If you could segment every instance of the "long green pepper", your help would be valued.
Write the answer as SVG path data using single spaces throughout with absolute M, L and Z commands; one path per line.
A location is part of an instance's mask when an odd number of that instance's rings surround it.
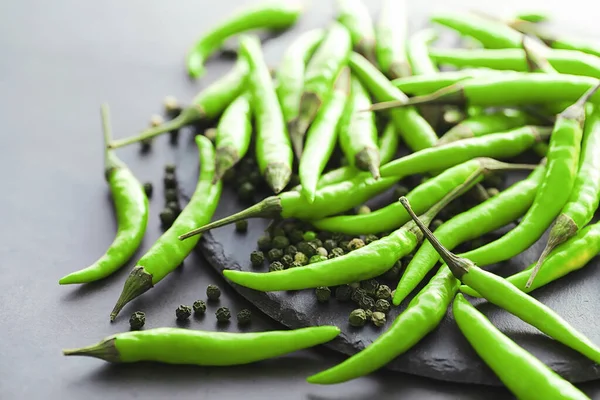
M 434 75 L 417 75 L 395 79 L 391 83 L 403 92 L 410 95 L 427 95 L 462 81 L 469 80 L 475 78 L 512 74 L 512 71 L 498 71 L 483 69 L 466 69 L 457 71 L 441 71 Z
M 262 52 L 260 42 L 256 36 L 243 36 L 240 40 L 240 56 L 246 59 L 250 68 L 250 73 L 248 79 L 249 89 L 251 94 L 256 124 L 256 158 L 260 171 L 268 185 L 276 194 L 282 191 L 289 182 L 292 171 L 293 154 L 282 113 L 271 77 Z
M 112 322 L 122 308 L 129 302 L 152 288 L 167 275 L 178 267 L 195 247 L 200 237 L 184 242 L 177 240 L 178 236 L 188 231 L 195 226 L 206 224 L 210 220 L 216 209 L 221 193 L 221 183 L 212 184 L 215 172 L 215 153 L 212 143 L 205 137 L 199 134 L 196 138 L 196 143 L 199 149 L 200 167 L 200 172 L 197 186 L 189 202 L 184 208 L 168 230 L 163 234 L 137 263 L 126 280 L 121 294 L 110 316 Z
M 338 11 L 337 20 L 348 29 L 352 42 L 353 48 L 372 62 L 376 62 L 375 54 L 376 38 L 372 19 L 369 10 L 361 0 L 336 0 L 336 3 Z
M 375 51 L 379 68 L 389 79 L 411 76 L 411 68 L 407 59 L 406 48 L 405 44 L 408 30 L 408 16 L 406 0 L 383 0 L 378 20 L 375 26 L 376 44 Z
M 118 226 L 115 238 L 103 256 L 86 268 L 70 273 L 59 280 L 59 284 L 89 283 L 107 277 L 120 268 L 131 258 L 142 242 L 148 221 L 148 200 L 142 186 L 125 163 L 120 160 L 113 151 L 105 148 L 105 157 L 104 166 L 105 178 L 110 188 L 116 213 Z M 101 112 L 105 146 L 111 141 L 111 125 L 108 105 L 102 105 Z
M 428 46 L 437 38 L 437 34 L 431 29 L 422 29 L 411 36 L 407 43 L 407 57 L 409 61 L 413 75 L 429 75 L 436 74 L 439 72 L 437 67 L 430 57 L 429 55 Z

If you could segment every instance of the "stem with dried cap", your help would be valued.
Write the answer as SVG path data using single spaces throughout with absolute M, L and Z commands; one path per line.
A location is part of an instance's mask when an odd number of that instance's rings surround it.
M 373 104 L 368 108 L 363 111 L 379 111 L 393 108 L 404 107 L 412 105 L 425 104 L 449 104 L 461 106 L 465 106 L 467 102 L 464 93 L 463 86 L 460 82 L 438 90 L 433 93 L 419 96 L 415 96 L 407 100 L 395 100 L 377 103 Z

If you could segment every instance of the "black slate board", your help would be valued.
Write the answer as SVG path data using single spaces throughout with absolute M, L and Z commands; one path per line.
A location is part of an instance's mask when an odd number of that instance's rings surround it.
M 410 299 L 391 311 L 385 328 L 379 329 L 370 324 L 360 329 L 352 328 L 347 321 L 347 316 L 354 307 L 352 303 L 341 303 L 334 299 L 326 304 L 318 304 L 312 290 L 275 292 L 263 293 L 232 284 L 234 289 L 266 314 L 289 328 L 331 324 L 337 325 L 342 331 L 340 337 L 325 345 L 346 355 L 355 354 L 373 342 L 392 322 L 396 315 L 405 309 Z M 449 310 L 438 328 L 431 333 L 413 348 L 390 363 L 387 367 L 393 370 L 446 381 L 493 385 L 500 385 L 500 381 L 475 353 L 458 329 Z M 600 313 L 600 272 L 596 267 L 600 261 L 596 258 L 589 263 L 587 267 L 534 292 L 535 297 L 553 309 L 595 343 L 600 345 L 600 331 L 595 317 Z M 568 380 L 575 382 L 582 382 L 600 378 L 600 367 L 578 353 L 555 341 L 508 313 L 482 300 L 474 300 L 479 307 L 497 327 L 523 347 Z M 269 221 L 261 219 L 249 220 L 249 231 L 244 234 L 236 233 L 234 226 L 226 226 L 206 233 L 200 242 L 199 248 L 212 267 L 221 272 L 226 269 L 266 272 L 267 268 L 255 269 L 250 265 L 249 254 L 256 249 L 256 240 L 268 226 Z M 184 194 L 188 195 L 192 193 L 196 183 L 198 162 L 194 145 L 181 148 L 179 173 Z M 500 265 L 489 267 L 502 275 L 509 275 L 522 269 L 536 259 L 545 244 L 546 234 L 542 239 L 524 253 Z M 225 187 L 214 220 L 229 215 L 244 208 L 231 188 Z M 526 173 L 509 174 L 504 182 L 507 186 L 524 177 Z M 391 194 L 384 194 L 378 198 L 391 201 Z

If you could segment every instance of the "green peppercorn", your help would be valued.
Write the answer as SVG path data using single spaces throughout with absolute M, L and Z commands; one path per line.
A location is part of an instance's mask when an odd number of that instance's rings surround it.
M 355 309 L 350 313 L 349 318 L 349 322 L 351 326 L 357 327 L 361 327 L 365 325 L 367 320 L 365 310 L 361 309 Z
M 165 173 L 170 174 L 174 174 L 176 171 L 176 166 L 173 164 L 166 164 L 164 167 L 164 169 Z
M 169 208 L 165 208 L 160 212 L 159 216 L 161 223 L 162 228 L 165 229 L 169 228 L 172 225 L 176 218 L 175 212 L 173 210 Z
M 283 232 L 284 230 L 285 234 L 287 234 L 291 233 L 295 228 L 296 230 L 296 224 L 293 222 L 287 222 L 282 225 Z
M 348 238 L 345 234 L 341 233 L 333 233 L 331 239 L 339 243 L 340 242 L 346 240 L 348 240 Z
M 377 280 L 373 279 L 369 279 L 361 282 L 361 288 L 363 288 L 367 294 L 371 296 L 375 296 L 376 293 L 379 286 L 379 282 Z
M 386 314 L 388 313 L 391 307 L 391 306 L 388 300 L 382 299 L 378 299 L 375 303 L 374 310 Z
M 377 327 L 381 327 L 385 325 L 386 321 L 386 316 L 383 312 L 376 311 L 372 313 L 371 319 L 372 323 Z
M 292 263 L 294 262 L 294 258 L 290 255 L 286 254 L 285 253 L 281 259 L 281 262 L 284 268 L 285 269 L 291 267 Z
M 360 288 L 360 283 L 358 282 L 353 282 L 349 284 L 348 285 L 354 290 L 355 290 L 359 288 Z
M 312 256 L 309 260 L 309 264 L 317 263 L 322 261 L 326 261 L 327 259 L 327 257 L 320 255 L 314 255 L 316 256 Z
M 487 189 L 487 193 L 489 197 L 493 197 L 497 196 L 500 192 L 497 188 L 493 187 Z
M 223 174 L 222 179 L 222 181 L 227 184 L 231 183 L 234 181 L 236 174 L 235 170 L 233 169 L 229 169 Z
M 148 199 L 149 197 L 149 200 L 152 196 L 153 192 L 153 186 L 151 182 L 147 182 L 143 184 L 143 189 Z
M 327 302 L 328 302 L 331 296 L 331 291 L 329 287 L 323 286 L 325 287 L 319 287 L 315 288 L 315 294 L 317 298 L 317 301 L 322 303 Z
M 245 182 L 240 185 L 238 189 L 238 197 L 243 201 L 253 201 L 255 193 L 255 188 L 253 184 L 249 182 Z
M 246 233 L 248 229 L 248 221 L 244 219 L 245 220 L 240 220 L 235 222 L 235 228 L 236 232 L 241 233 Z
M 351 300 L 356 303 L 359 303 L 362 298 L 366 296 L 367 296 L 367 294 L 365 290 L 361 288 L 355 288 L 351 295 Z
M 297 252 L 298 254 L 298 252 L 297 248 L 293 245 L 291 245 L 285 248 L 284 252 L 285 255 L 290 255 L 290 256 L 294 257 Z
M 294 256 L 294 262 L 300 263 L 302 265 L 307 265 L 309 261 L 308 257 L 303 253 L 299 252 L 297 252 Z
M 176 318 L 181 321 L 188 319 L 191 316 L 192 312 L 192 308 L 186 305 L 180 305 L 176 310 Z
M 265 257 L 263 252 L 261 251 L 252 251 L 250 255 L 250 259 L 253 267 L 261 267 L 265 261 Z
M 285 236 L 275 236 L 272 241 L 272 247 L 277 249 L 281 249 L 282 250 L 289 246 L 289 239 Z
M 382 299 L 387 300 L 391 299 L 391 290 L 389 286 L 385 285 L 380 285 L 377 289 L 375 295 L 376 299 Z
M 241 309 L 237 314 L 237 320 L 239 325 L 246 325 L 251 323 L 252 314 L 250 310 L 248 309 Z
M 305 231 L 303 235 L 303 240 L 309 242 L 316 239 L 317 237 L 315 232 L 313 231 Z
M 267 254 L 267 257 L 270 262 L 277 261 L 281 259 L 283 255 L 283 251 L 280 249 L 272 248 L 274 249 L 269 250 Z
M 319 255 L 323 257 L 327 257 L 328 255 L 328 251 L 323 247 L 318 247 L 317 250 L 317 255 Z
M 290 267 L 291 268 L 301 267 L 305 265 L 305 264 L 302 263 L 298 261 L 294 261 Z
M 323 246 L 328 252 L 330 252 L 335 248 L 337 247 L 337 243 L 335 240 L 329 239 L 324 241 Z
M 316 239 L 309 242 L 309 243 L 313 244 L 317 249 L 318 249 L 318 248 L 323 246 L 323 242 L 319 239 Z
M 219 307 L 215 313 L 217 321 L 220 322 L 227 322 L 231 319 L 231 314 L 230 310 L 226 307 Z
M 330 253 L 329 253 L 328 257 L 329 259 L 339 257 L 345 255 L 345 253 L 343 249 L 338 247 L 335 248 L 334 247 Z
M 395 199 L 405 196 L 409 193 L 409 189 L 405 186 L 401 185 L 399 185 L 395 187 L 393 196 L 394 196 Z
M 177 216 L 181 213 L 181 208 L 178 201 L 169 201 L 168 203 L 167 201 L 166 208 L 167 208 L 171 209 Z
M 317 248 L 314 244 L 306 242 L 301 242 L 297 244 L 298 251 L 299 251 L 305 254 L 309 258 L 317 254 Z
M 365 295 L 360 299 L 358 303 L 359 307 L 365 309 L 365 310 L 369 309 L 373 309 L 375 305 L 375 300 L 371 297 L 367 295 Z
M 179 200 L 179 195 L 177 189 L 169 188 L 170 189 L 166 189 L 164 193 L 166 202 L 177 201 Z
M 298 229 L 293 229 L 288 235 L 290 242 L 294 244 L 297 244 L 303 241 L 303 233 L 302 231 Z
M 152 142 L 153 142 L 152 138 L 148 138 L 140 141 L 140 150 L 142 153 L 146 153 L 150 151 L 152 146 Z
M 356 214 L 360 215 L 367 214 L 371 213 L 371 209 L 367 206 L 365 205 L 361 205 L 357 210 Z
M 221 295 L 221 291 L 219 287 L 215 285 L 211 284 L 207 286 L 206 293 L 209 300 L 217 300 L 219 299 Z
M 348 248 L 349 243 L 351 242 L 344 240 L 339 242 L 338 241 L 338 245 L 344 252 L 351 251 Z
M 257 242 L 258 248 L 263 251 L 267 251 L 271 249 L 272 247 L 272 243 L 271 239 L 269 235 L 265 234 L 260 237 L 259 238 Z
M 176 189 L 178 185 L 177 179 L 175 174 L 171 173 L 166 173 L 163 178 L 163 181 L 165 189 Z
M 348 285 L 341 285 L 336 288 L 335 293 L 335 297 L 338 301 L 343 302 L 349 301 L 351 298 L 353 291 L 353 289 Z
M 196 300 L 193 304 L 193 308 L 194 314 L 201 315 L 205 314 L 206 310 L 207 307 L 205 302 L 202 300 Z
M 358 238 L 354 238 L 349 242 L 347 246 L 349 251 L 351 251 L 356 250 L 365 246 L 365 242 L 362 239 Z
M 259 171 L 255 169 L 255 170 L 250 171 L 247 177 L 248 181 L 248 182 L 252 183 L 255 187 L 259 185 L 261 183 L 262 179 L 262 177 Z
M 284 237 L 286 236 L 286 234 L 282 227 L 276 227 L 271 230 L 271 236 L 274 238 L 279 236 Z
M 132 330 L 138 330 L 142 328 L 144 326 L 145 322 L 145 313 L 140 311 L 137 311 L 132 314 L 129 320 L 130 328 Z
M 379 238 L 375 235 L 371 234 L 365 236 L 365 240 L 364 241 L 365 245 L 367 245 L 375 241 L 379 240 Z
M 270 272 L 280 271 L 284 269 L 284 266 L 282 262 L 278 261 L 275 261 L 270 264 L 269 269 Z
M 443 220 L 439 219 L 435 219 L 431 222 L 430 226 L 430 230 L 433 231 L 434 231 L 441 226 L 444 222 Z

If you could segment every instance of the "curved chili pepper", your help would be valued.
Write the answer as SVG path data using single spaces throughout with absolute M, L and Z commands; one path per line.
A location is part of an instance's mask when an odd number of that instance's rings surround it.
M 268 185 L 276 194 L 282 191 L 290 180 L 292 169 L 293 155 L 290 141 L 272 80 L 262 52 L 260 42 L 256 36 L 245 36 L 240 39 L 240 55 L 246 59 L 250 67 L 250 72 L 248 80 L 256 122 L 256 157 L 260 171 Z
M 592 219 L 600 201 L 600 158 L 598 154 L 600 150 L 600 109 L 595 108 L 585 123 L 579 163 L 579 167 L 569 199 L 556 219 L 551 229 L 547 243 L 535 266 L 527 283 L 528 288 L 532 284 L 544 261 L 548 254 L 557 246 L 573 236 Z
M 129 169 L 116 155 L 113 151 L 105 148 L 105 160 L 104 165 L 105 177 L 110 187 L 117 218 L 118 228 L 115 238 L 103 256 L 87 268 L 68 274 L 59 280 L 60 285 L 92 282 L 107 277 L 120 268 L 131 258 L 140 245 L 145 233 L 148 217 L 148 200 L 141 184 Z M 111 136 L 110 116 L 108 105 L 104 104 L 101 109 L 103 130 L 106 145 L 110 144 Z
M 408 16 L 406 0 L 383 0 L 378 20 L 375 26 L 376 44 L 375 51 L 378 64 L 381 71 L 391 79 L 409 76 L 411 75 L 411 69 L 407 59 L 405 44 L 408 27 L 407 14 Z
M 450 129 L 440 138 L 436 144 L 437 146 L 446 144 L 463 139 L 487 135 L 491 133 L 504 131 L 521 127 L 531 120 L 524 112 L 513 110 L 502 110 L 497 112 L 489 114 L 483 114 L 470 117 L 462 121 Z
M 496 328 L 489 320 L 467 301 L 462 295 L 458 293 L 453 303 L 453 315 L 460 330 L 477 353 L 515 396 L 520 399 L 550 399 L 589 399 L 586 395 L 531 354 L 522 348 Z
M 252 131 L 251 118 L 252 120 L 252 111 L 250 103 L 250 96 L 247 94 L 242 94 L 227 107 L 219 121 L 215 141 L 216 148 L 215 163 L 215 175 L 213 181 L 215 183 L 220 180 L 224 173 L 236 165 L 239 160 L 245 156 L 249 148 L 251 139 Z
M 546 170 L 545 165 L 541 165 L 526 179 L 513 185 L 499 194 L 456 216 L 444 223 L 435 230 L 436 237 L 447 248 L 451 250 L 463 242 L 476 238 L 500 228 L 514 221 L 525 213 L 532 203 Z M 428 273 L 438 262 L 439 256 L 434 247 L 428 242 L 424 242 L 414 255 L 400 279 L 393 298 L 393 304 L 398 305 L 415 289 Z M 417 214 L 420 206 L 418 202 L 411 199 L 409 194 L 407 198 L 415 207 Z
M 197 78 L 203 75 L 205 70 L 204 66 L 204 62 L 223 45 L 226 40 L 232 36 L 247 31 L 258 29 L 268 29 L 279 30 L 287 28 L 294 24 L 300 15 L 302 10 L 299 4 L 289 4 L 277 2 L 266 2 L 255 6 L 246 8 L 239 10 L 233 15 L 219 24 L 200 38 L 189 51 L 186 60 L 188 73 L 193 78 Z
M 574 271 L 581 269 L 600 252 L 600 223 L 595 223 L 582 229 L 575 235 L 565 242 L 555 248 L 548 256 L 532 284 L 528 288 L 526 284 L 531 274 L 531 270 L 536 266 L 534 262 L 526 269 L 506 278 L 506 280 L 525 293 L 529 293 Z M 463 284 L 459 289 L 464 293 L 474 297 L 481 297 L 481 295 L 471 288 Z
M 478 158 L 461 163 L 445 170 L 440 174 L 426 181 L 411 191 L 406 197 L 414 204 L 417 213 L 423 213 L 455 187 L 461 183 L 472 173 L 479 168 L 483 172 L 520 168 L 524 166 L 517 164 L 508 164 L 489 158 Z M 389 205 L 367 214 L 335 216 L 312 221 L 311 224 L 317 229 L 353 235 L 374 234 L 399 228 L 411 219 L 404 209 L 397 201 Z
M 600 349 L 584 335 L 577 330 L 551 309 L 527 294 L 523 292 L 504 279 L 480 268 L 469 259 L 457 256 L 446 249 L 412 210 L 406 198 L 402 197 L 400 200 L 428 240 L 434 247 L 455 277 L 478 292 L 489 302 L 502 308 L 556 340 L 577 351 L 596 362 L 600 361 Z
M 306 68 L 304 80 L 304 90 L 300 99 L 299 114 L 290 131 L 290 136 L 297 158 L 301 158 L 305 133 L 320 107 L 330 94 L 335 80 L 342 68 L 347 64 L 348 56 L 351 50 L 351 37 L 347 29 L 339 23 L 334 22 L 329 28 Z
M 189 202 L 181 212 L 170 228 L 163 234 L 137 263 L 126 280 L 121 294 L 110 316 L 112 322 L 126 304 L 150 289 L 179 266 L 194 248 L 200 237 L 184 242 L 177 240 L 178 236 L 196 226 L 207 223 L 215 212 L 221 192 L 221 182 L 212 185 L 215 171 L 215 156 L 212 144 L 205 136 L 199 135 L 195 139 L 199 149 L 200 167 L 200 173 L 197 186 Z
M 550 135 L 551 128 L 527 126 L 508 131 L 453 142 L 446 145 L 422 150 L 400 158 L 384 165 L 380 169 L 381 177 L 389 177 L 394 176 L 400 178 L 413 174 L 441 170 L 477 157 L 507 158 L 516 156 L 531 147 L 534 143 L 539 142 Z
M 399 134 L 410 149 L 416 151 L 433 146 L 437 139 L 435 132 L 429 124 L 418 112 L 415 107 L 407 107 L 406 109 L 400 110 L 393 110 L 390 114 L 392 120 Z M 351 52 L 349 59 L 349 65 L 352 71 L 360 80 L 370 93 L 379 101 L 387 101 L 394 100 L 402 102 L 409 100 L 407 96 L 398 89 L 392 85 L 390 81 L 366 59 L 357 53 Z
M 377 130 L 373 112 L 362 112 L 364 109 L 369 107 L 371 103 L 369 95 L 358 79 L 355 77 L 351 77 L 351 92 L 345 108 L 342 120 L 340 121 L 339 138 L 340 146 L 350 165 L 364 171 L 369 171 L 375 179 L 379 179 L 379 168 L 380 164 L 379 155 L 379 151 L 377 147 Z
M 303 33 L 296 38 L 285 51 L 280 64 L 276 71 L 276 90 L 288 131 L 292 129 L 292 122 L 298 117 L 300 104 L 300 99 L 302 94 L 304 83 L 305 66 L 315 51 L 317 47 L 322 41 L 325 33 L 323 29 L 314 29 Z
M 408 41 L 406 51 L 413 75 L 429 75 L 436 74 L 439 72 L 437 67 L 429 55 L 428 47 L 433 41 L 437 39 L 437 35 L 433 29 L 422 29 L 411 36 Z
M 157 328 L 148 330 L 119 333 L 108 337 L 96 344 L 78 349 L 63 350 L 64 355 L 90 356 L 114 363 L 130 363 L 144 361 L 150 361 L 171 364 L 186 364 L 206 366 L 225 366 L 246 364 L 271 358 L 327 342 L 336 337 L 340 332 L 339 328 L 332 326 L 318 326 L 285 331 L 276 331 L 249 333 L 214 332 L 176 328 Z
M 338 10 L 337 21 L 346 27 L 349 31 L 354 49 L 372 62 L 376 64 L 375 53 L 375 33 L 372 19 L 369 10 L 361 0 L 336 0 L 336 5 Z
M 382 367 L 411 348 L 430 332 L 435 329 L 446 314 L 447 309 L 458 289 L 458 281 L 444 265 L 430 281 L 411 301 L 404 312 L 398 315 L 388 330 L 382 334 L 369 346 L 340 364 L 307 378 L 308 383 L 319 384 L 331 384 L 340 383 L 366 375 Z
M 325 102 L 318 112 L 316 117 L 308 131 L 306 141 L 306 152 L 303 153 L 299 166 L 299 174 L 302 193 L 310 202 L 314 201 L 315 193 L 317 189 L 319 178 L 336 146 L 339 121 L 344 112 L 350 91 L 350 71 L 346 66 L 340 73 L 334 86 L 332 95 Z
M 178 130 L 182 127 L 198 121 L 215 119 L 245 90 L 247 77 L 249 69 L 248 64 L 244 58 L 238 58 L 233 68 L 225 75 L 201 91 L 192 101 L 191 105 L 183 109 L 177 117 L 158 126 L 147 129 L 138 135 L 113 141 L 109 145 L 110 148 L 117 148 L 144 140 L 149 139 L 164 133 Z
M 365 280 L 381 275 L 391 268 L 398 259 L 410 253 L 418 244 L 422 238 L 417 228 L 413 222 L 409 222 L 389 235 L 345 255 L 305 266 L 266 273 L 259 273 L 230 270 L 223 270 L 224 277 L 239 285 L 264 292 L 270 291 L 297 290 L 326 286 L 333 286 Z M 471 187 L 482 178 L 481 170 L 477 168 L 462 184 L 455 188 L 421 216 L 429 224 L 437 214 L 444 207 Z

